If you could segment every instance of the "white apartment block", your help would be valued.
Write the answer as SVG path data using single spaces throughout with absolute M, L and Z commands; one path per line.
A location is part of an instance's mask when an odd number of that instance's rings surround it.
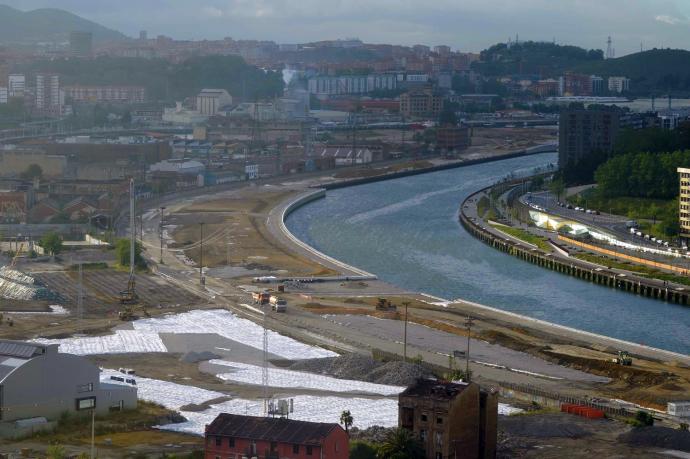
M 26 87 L 26 80 L 25 75 L 21 74 L 10 74 L 8 78 L 8 97 L 22 97 Z
M 60 87 L 59 76 L 55 74 L 36 74 L 36 108 L 42 110 L 60 112 L 60 108 L 63 103 L 64 95 L 61 95 Z
M 8 88 L 4 87 L 0 87 L 0 104 L 7 104 L 9 99 L 9 93 Z
M 396 74 L 374 74 L 370 75 L 321 76 L 310 78 L 308 82 L 308 89 L 310 94 L 321 95 L 336 95 L 363 94 L 377 90 L 391 90 L 396 88 L 397 78 Z
M 620 93 L 628 91 L 630 88 L 630 79 L 623 77 L 609 77 L 608 82 L 608 90 L 612 92 Z

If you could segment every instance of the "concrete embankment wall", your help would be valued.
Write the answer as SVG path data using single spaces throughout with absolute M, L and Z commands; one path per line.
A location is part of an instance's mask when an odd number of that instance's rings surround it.
M 655 268 L 665 269 L 684 275 L 690 274 L 688 269 L 672 265 L 630 255 L 613 250 L 607 249 L 591 244 L 589 244 L 560 235 L 557 238 L 569 244 L 583 248 L 587 250 L 622 259 L 649 266 Z
M 549 144 L 503 155 L 450 163 L 433 166 L 427 168 L 404 170 L 383 175 L 345 180 L 332 183 L 315 186 L 314 187 L 330 190 L 371 183 L 387 180 L 423 174 L 469 166 L 498 161 L 537 154 L 553 152 L 557 149 L 557 145 Z
M 688 292 L 656 285 L 644 279 L 630 277 L 574 259 L 568 260 L 559 259 L 540 250 L 521 246 L 517 243 L 510 240 L 500 238 L 467 217 L 463 210 L 467 201 L 486 191 L 491 187 L 482 190 L 470 196 L 462 204 L 459 218 L 462 225 L 469 233 L 486 244 L 496 249 L 539 266 L 572 276 L 604 286 L 608 286 L 639 295 L 684 305 L 688 305 L 690 301 Z
M 305 243 L 293 235 L 287 228 L 285 224 L 285 220 L 289 215 L 297 209 L 313 201 L 326 197 L 326 189 L 318 189 L 301 195 L 291 201 L 281 212 L 279 224 L 281 230 L 290 241 L 296 245 L 307 251 L 319 259 L 324 260 L 342 270 L 353 273 L 353 275 L 340 276 L 329 278 L 331 280 L 376 280 L 377 276 L 355 267 L 342 262 L 336 259 L 324 254 Z

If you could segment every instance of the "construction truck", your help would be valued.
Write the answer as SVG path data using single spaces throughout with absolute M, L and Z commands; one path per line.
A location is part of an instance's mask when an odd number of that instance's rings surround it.
M 274 295 L 270 295 L 270 304 L 273 311 L 278 312 L 286 312 L 287 308 L 287 302 L 285 299 L 278 297 Z
M 266 291 L 262 292 L 253 292 L 252 294 L 252 298 L 255 304 L 262 304 L 260 305 L 268 304 L 270 300 L 270 293 Z
M 631 366 L 632 364 L 632 359 L 627 351 L 621 351 L 618 351 L 618 356 L 612 359 L 612 362 L 619 365 L 627 366 Z

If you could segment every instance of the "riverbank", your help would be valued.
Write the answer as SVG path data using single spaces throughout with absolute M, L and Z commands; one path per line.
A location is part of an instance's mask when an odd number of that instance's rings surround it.
M 608 347 L 612 349 L 623 347 L 630 349 L 636 354 L 647 358 L 681 362 L 686 365 L 690 365 L 690 356 L 601 335 L 505 311 L 481 304 L 461 299 L 450 300 L 431 296 L 422 292 L 414 292 L 414 294 L 427 295 L 432 302 L 464 307 L 476 314 L 485 317 L 519 324 L 520 326 L 537 327 L 540 331 L 559 336 L 564 334 L 570 339 Z M 269 217 L 269 227 L 278 228 L 285 236 L 284 240 L 289 241 L 294 244 L 292 250 L 301 252 L 306 249 L 308 254 L 313 261 L 335 269 L 340 268 L 343 275 L 354 275 L 363 271 L 339 261 L 309 246 L 294 236 L 285 226 L 284 219 L 293 211 L 301 206 L 325 197 L 323 190 L 314 190 L 298 197 L 281 203 Z M 475 223 L 467 221 L 464 223 L 474 227 Z M 463 204 L 463 209 L 469 198 Z

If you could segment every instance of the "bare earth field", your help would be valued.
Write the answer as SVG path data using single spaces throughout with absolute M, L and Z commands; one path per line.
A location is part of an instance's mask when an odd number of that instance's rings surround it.
M 278 244 L 265 228 L 264 222 L 270 210 L 280 202 L 289 197 L 292 192 L 283 188 L 267 187 L 256 188 L 248 187 L 230 197 L 192 204 L 184 207 L 166 219 L 166 224 L 177 226 L 173 235 L 175 242 L 170 248 L 182 250 L 187 257 L 198 264 L 201 252 L 199 222 L 204 222 L 204 246 L 203 259 L 205 267 L 233 266 L 243 268 L 247 273 L 301 276 L 328 276 L 336 273 L 310 260 L 298 257 Z

